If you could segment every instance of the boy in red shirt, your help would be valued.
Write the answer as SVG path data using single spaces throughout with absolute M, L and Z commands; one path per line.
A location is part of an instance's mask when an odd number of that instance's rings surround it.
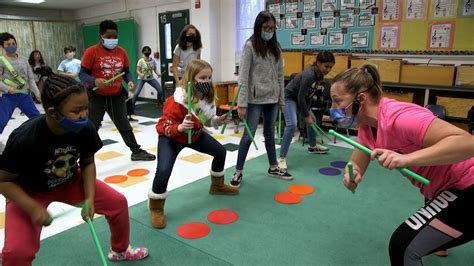
M 140 148 L 136 140 L 129 122 L 127 118 L 126 99 L 134 94 L 130 93 L 134 86 L 129 68 L 130 63 L 127 55 L 124 49 L 118 45 L 117 32 L 117 24 L 109 20 L 105 20 L 100 23 L 100 34 L 101 42 L 86 49 L 81 64 L 81 70 L 79 75 L 80 81 L 88 85 L 89 107 L 89 117 L 98 131 L 105 112 L 108 113 L 121 135 L 125 143 L 132 150 L 131 161 L 150 161 L 155 160 L 155 156 Z M 111 82 L 106 84 L 105 81 L 114 77 L 122 73 L 125 72 L 123 78 L 128 85 L 129 92 L 127 93 L 122 87 L 122 76 Z M 96 86 L 100 89 L 94 91 L 91 89 Z

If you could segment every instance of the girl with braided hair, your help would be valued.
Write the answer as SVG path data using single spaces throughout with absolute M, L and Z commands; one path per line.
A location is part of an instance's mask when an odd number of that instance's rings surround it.
M 41 227 L 51 225 L 52 219 L 46 208 L 53 201 L 74 205 L 82 204 L 82 216 L 84 220 L 93 219 L 95 213 L 104 215 L 108 221 L 111 233 L 111 247 L 108 257 L 111 261 L 126 260 L 139 260 L 148 256 L 148 249 L 141 247 L 130 247 L 129 242 L 130 229 L 127 200 L 123 195 L 96 178 L 96 169 L 93 155 L 103 146 L 93 124 L 88 119 L 88 98 L 85 86 L 70 78 L 53 75 L 45 83 L 42 99 L 45 114 L 26 122 L 11 133 L 3 153 L 0 157 L 0 193 L 6 197 L 5 241 L 3 251 L 3 265 L 31 265 L 40 246 Z

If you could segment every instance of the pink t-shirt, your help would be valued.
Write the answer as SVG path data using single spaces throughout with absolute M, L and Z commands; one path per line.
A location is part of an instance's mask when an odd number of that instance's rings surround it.
M 382 98 L 379 105 L 377 136 L 375 140 L 370 127 L 366 125 L 359 128 L 358 133 L 358 141 L 371 149 L 380 148 L 392 150 L 402 154 L 407 154 L 422 149 L 422 145 L 424 137 L 429 126 L 435 117 L 429 110 L 420 106 L 410 103 L 400 102 L 386 98 Z M 421 192 L 426 198 L 431 199 L 439 193 L 449 188 L 462 190 L 474 184 L 474 158 L 471 158 L 455 164 L 434 166 L 418 167 L 409 167 L 410 170 L 430 180 L 430 184 L 428 186 L 408 177 L 415 186 L 419 187 Z

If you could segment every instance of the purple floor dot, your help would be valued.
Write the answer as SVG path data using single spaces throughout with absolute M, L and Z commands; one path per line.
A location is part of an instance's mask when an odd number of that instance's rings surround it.
M 347 163 L 346 161 L 334 161 L 330 163 L 331 166 L 337 168 L 345 168 L 345 167 Z
M 341 171 L 339 169 L 327 167 L 328 168 L 323 168 L 319 169 L 319 172 L 322 174 L 332 176 L 340 175 L 341 173 Z

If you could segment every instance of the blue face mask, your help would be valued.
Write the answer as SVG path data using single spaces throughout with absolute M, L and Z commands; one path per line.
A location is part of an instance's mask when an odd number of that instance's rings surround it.
M 16 53 L 17 49 L 17 46 L 16 45 L 13 45 L 9 46 L 5 48 L 4 48 L 7 52 L 12 54 Z
M 57 121 L 61 126 L 64 129 L 69 132 L 77 133 L 79 132 L 87 125 L 88 121 L 88 117 L 83 118 L 78 120 L 72 120 L 64 116 L 62 116 L 64 117 Z
M 274 31 L 270 32 L 268 32 L 262 31 L 261 36 L 264 41 L 270 41 L 268 40 L 272 39 L 273 35 L 274 35 Z
M 337 122 L 338 127 L 345 128 L 345 129 L 350 128 L 357 124 L 357 116 L 347 116 L 346 112 L 347 108 L 352 107 L 352 102 L 350 105 L 345 108 L 330 108 L 330 114 L 333 120 Z
M 103 46 L 108 49 L 111 50 L 115 48 L 118 44 L 118 39 L 103 39 Z

